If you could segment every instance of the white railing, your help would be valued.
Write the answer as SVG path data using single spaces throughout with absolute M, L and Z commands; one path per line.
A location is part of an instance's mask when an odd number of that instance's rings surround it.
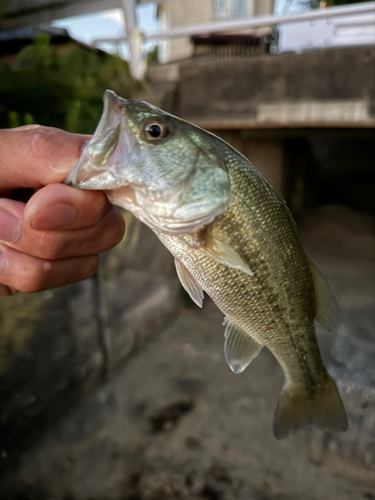
M 101 43 L 107 43 L 130 42 L 130 45 L 142 44 L 145 41 L 159 39 L 165 39 L 189 37 L 200 35 L 206 35 L 212 33 L 218 33 L 240 31 L 246 29 L 253 29 L 265 27 L 270 27 L 283 24 L 298 23 L 306 21 L 314 21 L 353 15 L 375 13 L 375 2 L 368 2 L 364 3 L 340 7 L 334 7 L 303 12 L 294 15 L 264 16 L 235 20 L 222 21 L 205 24 L 201 24 L 186 26 L 164 30 L 153 33 L 140 33 L 135 29 L 132 37 L 102 38 L 93 40 L 92 44 L 96 46 Z M 135 0 L 122 0 L 123 3 L 131 3 Z M 138 70 L 138 78 L 142 72 Z M 133 52 L 130 46 L 131 57 Z M 141 53 L 138 48 L 137 53 Z M 134 65 L 132 65 L 134 75 Z

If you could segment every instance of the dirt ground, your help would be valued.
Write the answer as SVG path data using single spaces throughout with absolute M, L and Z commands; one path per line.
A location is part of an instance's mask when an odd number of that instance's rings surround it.
M 3 485 L 2 500 L 253 500 L 344 500 L 375 499 L 375 429 L 374 306 L 374 238 L 371 227 L 372 221 L 333 208 L 309 215 L 302 226 L 303 234 L 310 255 L 328 279 L 342 309 L 344 321 L 336 337 L 322 337 L 321 343 L 328 368 L 337 381 L 349 414 L 350 430 L 346 435 L 336 437 L 306 428 L 284 441 L 277 441 L 272 435 L 272 418 L 283 382 L 283 373 L 273 357 L 265 348 L 242 375 L 234 375 L 226 365 L 223 354 L 223 315 L 207 297 L 203 310 L 187 305 L 161 334 L 149 339 L 108 382 L 86 398 L 46 434 L 42 442 L 23 456 L 20 466 Z

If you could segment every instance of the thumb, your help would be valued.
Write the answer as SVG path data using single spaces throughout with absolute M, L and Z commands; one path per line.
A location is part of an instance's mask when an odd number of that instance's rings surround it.
M 62 182 L 74 166 L 81 154 L 82 149 L 89 137 L 87 136 L 70 133 L 55 128 L 36 125 L 30 125 L 12 129 L 0 130 L 0 191 L 19 188 L 39 188 L 47 184 Z

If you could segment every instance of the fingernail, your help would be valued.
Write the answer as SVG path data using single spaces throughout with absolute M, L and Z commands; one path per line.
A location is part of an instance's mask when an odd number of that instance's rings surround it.
M 74 206 L 62 202 L 60 203 L 55 203 L 44 208 L 36 215 L 34 217 L 31 222 L 31 226 L 35 229 L 40 230 L 54 230 L 61 229 L 71 224 L 76 220 L 77 216 L 77 211 Z
M 5 257 L 2 251 L 0 249 L 0 274 L 2 274 L 4 270 L 5 266 Z
M 0 210 L 0 240 L 6 242 L 10 243 L 14 243 L 18 241 L 21 236 L 21 227 L 19 221 L 17 219 L 7 212 Z

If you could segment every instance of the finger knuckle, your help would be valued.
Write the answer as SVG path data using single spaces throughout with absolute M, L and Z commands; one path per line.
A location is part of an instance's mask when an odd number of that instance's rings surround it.
M 38 253 L 41 258 L 49 260 L 55 260 L 63 257 L 66 249 L 66 243 L 64 240 L 64 235 L 54 231 L 42 231 L 39 237 L 38 246 Z
M 40 163 L 42 167 L 49 167 L 53 158 L 53 154 L 57 146 L 57 143 L 56 139 L 59 133 L 58 129 L 50 127 L 42 126 L 39 125 L 34 128 L 30 130 L 30 134 L 31 150 L 35 158 L 37 158 Z
M 19 275 L 16 280 L 15 287 L 19 291 L 27 293 L 33 293 L 44 290 L 47 288 L 46 284 L 51 270 L 53 265 L 50 261 L 43 261 L 28 269 L 28 272 L 22 275 Z

